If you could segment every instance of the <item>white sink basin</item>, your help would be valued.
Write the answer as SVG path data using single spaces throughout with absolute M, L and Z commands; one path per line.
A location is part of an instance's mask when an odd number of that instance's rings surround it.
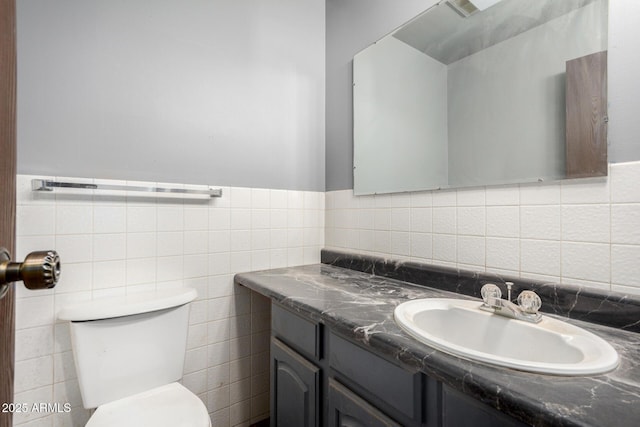
M 579 327 L 546 316 L 537 324 L 508 318 L 488 312 L 480 310 L 481 302 L 453 299 L 421 299 L 405 302 L 396 307 L 394 314 L 396 323 L 409 334 L 421 341 L 444 352 L 465 358 L 525 371 L 549 374 L 577 376 L 603 373 L 614 369 L 618 364 L 618 355 L 611 345 L 597 336 Z

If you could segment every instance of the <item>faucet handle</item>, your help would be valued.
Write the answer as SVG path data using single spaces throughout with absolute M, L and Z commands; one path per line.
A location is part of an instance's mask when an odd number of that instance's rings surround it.
M 540 308 L 542 303 L 540 298 L 535 292 L 526 290 L 520 293 L 517 299 L 518 304 L 522 310 L 526 313 L 531 314 L 536 314 Z
M 502 295 L 501 289 L 495 284 L 488 283 L 483 285 L 481 289 L 481 295 L 483 300 L 485 304 L 490 305 L 489 300 L 501 299 Z

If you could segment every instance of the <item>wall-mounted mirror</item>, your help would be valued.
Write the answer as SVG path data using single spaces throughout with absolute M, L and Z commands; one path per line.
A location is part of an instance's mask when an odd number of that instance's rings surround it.
M 608 0 L 447 0 L 439 3 L 355 56 L 353 64 L 354 96 L 354 194 L 368 194 L 555 180 L 566 178 L 607 175 L 606 106 L 606 68 Z

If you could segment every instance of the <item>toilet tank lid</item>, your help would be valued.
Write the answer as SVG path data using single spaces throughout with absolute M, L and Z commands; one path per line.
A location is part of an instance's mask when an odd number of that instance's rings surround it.
M 180 289 L 163 290 L 135 293 L 126 296 L 102 298 L 71 305 L 63 307 L 58 313 L 58 319 L 70 321 L 85 321 L 105 319 L 125 316 L 145 313 L 180 306 L 190 302 L 197 297 L 197 293 L 195 289 L 189 288 L 178 288 Z

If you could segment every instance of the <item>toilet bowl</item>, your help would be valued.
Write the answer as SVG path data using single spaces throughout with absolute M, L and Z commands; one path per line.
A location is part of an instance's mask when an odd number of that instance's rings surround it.
M 71 338 L 75 364 L 84 408 L 97 408 L 87 423 L 89 427 L 126 426 L 210 427 L 211 423 L 206 407 L 196 395 L 177 382 L 182 378 L 186 347 L 189 313 L 189 303 L 198 295 L 194 289 L 183 288 L 175 290 L 133 294 L 125 297 L 98 299 L 82 304 L 64 307 L 58 314 L 58 319 L 70 321 Z

